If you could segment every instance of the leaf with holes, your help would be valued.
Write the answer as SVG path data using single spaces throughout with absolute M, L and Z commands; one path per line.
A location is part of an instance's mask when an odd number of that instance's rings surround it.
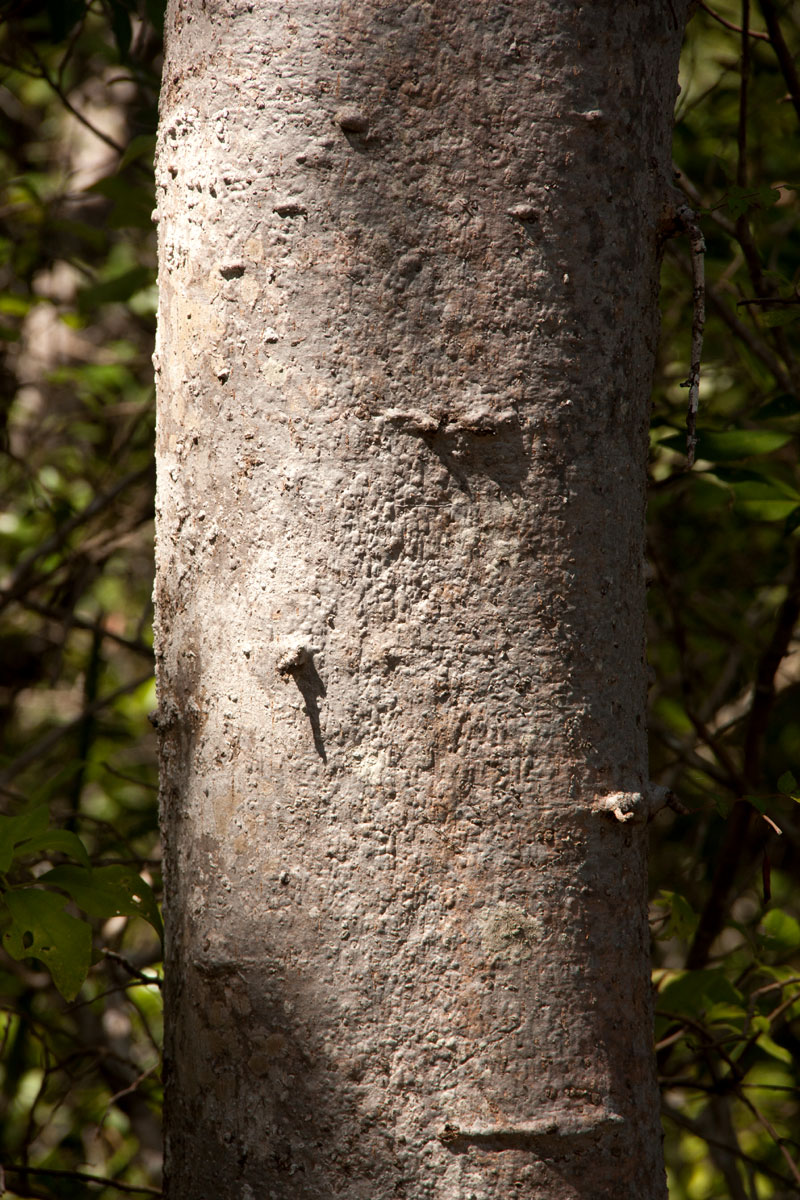
M 79 992 L 91 964 L 91 928 L 87 923 L 64 912 L 65 899 L 53 893 L 33 888 L 11 890 L 5 894 L 4 901 L 11 918 L 11 926 L 4 932 L 2 940 L 5 950 L 16 960 L 32 956 L 42 961 L 48 969 L 58 990 L 67 1001 L 73 1000 Z
M 90 869 L 65 865 L 54 868 L 40 877 L 40 882 L 57 887 L 67 892 L 79 907 L 89 915 L 104 918 L 118 915 L 143 917 L 153 928 L 163 940 L 163 926 L 155 897 L 149 885 L 130 867 L 115 865 Z

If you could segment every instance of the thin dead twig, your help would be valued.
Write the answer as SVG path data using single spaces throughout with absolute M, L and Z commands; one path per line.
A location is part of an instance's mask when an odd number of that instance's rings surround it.
M 681 386 L 689 389 L 687 412 L 687 462 L 689 469 L 694 465 L 697 440 L 696 428 L 699 405 L 699 391 L 703 338 L 705 323 L 705 258 L 706 244 L 695 212 L 686 204 L 677 207 L 677 218 L 689 241 L 691 253 L 692 283 L 692 320 L 690 373 L 687 379 Z

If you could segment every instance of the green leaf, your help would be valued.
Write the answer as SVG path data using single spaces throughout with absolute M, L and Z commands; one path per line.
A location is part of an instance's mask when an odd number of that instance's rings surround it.
M 794 393 L 782 393 L 760 406 L 756 415 L 758 419 L 782 419 L 797 416 L 800 412 L 800 401 Z
M 145 8 L 147 17 L 157 32 L 161 33 L 163 29 L 165 6 L 166 0 L 145 0 Z
M 12 293 L 4 293 L 0 295 L 0 314 L 11 316 L 25 317 L 36 301 L 33 298 L 25 297 Z
M 782 520 L 793 513 L 800 501 L 800 492 L 783 478 L 780 464 L 764 463 L 758 469 L 716 466 L 712 476 L 732 490 L 736 511 L 751 519 L 771 521 Z
M 15 816 L 9 817 L 0 817 L 0 873 L 6 874 L 15 855 L 15 847 L 20 843 L 42 834 L 46 830 L 49 823 L 49 811 L 47 806 L 37 806 Z
M 765 498 L 778 497 L 791 500 L 795 503 L 800 502 L 800 493 L 795 486 L 784 479 L 778 464 L 764 462 L 754 466 L 746 467 L 716 466 L 712 477 L 720 481 L 744 498 Z
M 789 1065 L 793 1064 L 793 1055 L 788 1049 L 779 1045 L 767 1034 L 763 1034 L 758 1038 L 757 1043 L 758 1047 L 766 1052 L 772 1057 L 780 1061 Z
M 129 180 L 123 176 L 111 175 L 97 182 L 86 190 L 90 193 L 96 193 L 104 196 L 112 202 L 113 206 L 108 222 L 112 227 L 131 227 L 152 230 L 153 195 L 148 187 L 132 186 Z
M 138 291 L 152 283 L 153 279 L 153 272 L 149 267 L 138 266 L 130 269 L 113 278 L 82 289 L 78 293 L 78 306 L 83 311 L 88 311 L 109 303 L 126 301 Z
M 793 951 L 800 948 L 800 922 L 795 918 L 781 909 L 775 908 L 766 914 L 761 923 L 761 942 L 766 949 L 781 952 Z
M 11 916 L 11 927 L 2 935 L 3 946 L 12 957 L 18 960 L 27 957 L 37 958 L 47 966 L 60 993 L 68 1001 L 73 1000 L 78 993 L 88 972 L 91 961 L 91 928 L 87 923 L 72 916 L 64 911 L 66 901 L 53 893 L 33 888 L 9 890 L 4 897 L 5 904 Z
M 781 491 L 767 484 L 743 483 L 733 486 L 735 511 L 750 519 L 768 521 L 785 521 L 794 511 L 797 506 L 797 499 L 786 497 Z
M 131 868 L 121 865 L 115 865 L 91 869 L 62 865 L 47 872 L 40 877 L 40 882 L 55 886 L 67 892 L 79 907 L 89 915 L 104 918 L 119 915 L 143 917 L 154 929 L 163 940 L 163 926 L 155 897 L 149 885 Z
M 779 778 L 777 782 L 777 788 L 780 793 L 787 795 L 793 795 L 798 789 L 798 783 L 795 777 L 791 771 L 785 771 Z
M 84 16 L 87 5 L 85 0 L 47 0 L 46 7 L 51 27 L 53 39 L 56 43 L 64 41 L 72 29 Z
M 146 158 L 149 166 L 151 168 L 155 150 L 155 136 L 148 134 L 141 134 L 132 138 L 128 144 L 117 166 L 117 172 L 121 171 L 132 162 L 141 158 Z
M 126 61 L 132 40 L 132 27 L 129 14 L 119 0 L 109 0 L 110 6 L 110 22 L 121 60 Z
M 747 1018 L 747 1011 L 744 1005 L 731 1004 L 726 1002 L 721 1002 L 710 1006 L 706 1013 L 706 1019 L 711 1024 L 724 1024 L 740 1030 L 742 1029 Z
M 693 935 L 698 922 L 698 917 L 686 899 L 679 893 L 663 890 L 659 894 L 660 898 L 659 902 L 668 906 L 670 914 L 665 930 L 661 934 L 659 940 L 675 937 L 687 939 Z
M 722 818 L 727 819 L 733 807 L 733 801 L 729 798 L 715 793 L 712 797 L 716 811 Z
M 740 460 L 758 455 L 768 454 L 780 448 L 792 439 L 792 433 L 775 430 L 759 429 L 755 430 L 737 429 L 720 431 L 706 430 L 699 431 L 697 444 L 696 457 L 716 463 Z M 682 452 L 685 448 L 685 435 L 676 435 L 664 440 L 662 444 L 672 450 Z
M 90 866 L 89 856 L 81 839 L 75 834 L 67 830 L 55 829 L 50 829 L 39 835 L 18 844 L 15 849 L 14 858 L 26 858 L 43 850 L 54 850 L 71 856 L 79 861 L 86 867 Z
M 721 969 L 705 969 L 703 970 L 685 971 L 669 980 L 658 997 L 658 1009 L 677 1015 L 698 1016 L 715 1004 L 727 1003 L 738 1007 L 742 1002 L 742 996 L 727 978 Z
M 762 323 L 768 328 L 782 327 L 794 322 L 800 318 L 800 310 L 788 306 L 780 309 L 775 309 L 762 312 L 761 317 Z
M 783 431 L 762 429 L 756 430 L 739 429 L 723 431 L 701 431 L 698 437 L 697 456 L 715 462 L 734 461 L 757 455 L 768 454 L 780 448 L 792 439 L 792 435 Z
M 49 811 L 46 805 L 40 805 L 14 817 L 0 817 L 0 872 L 6 873 L 14 860 L 28 858 L 45 850 L 54 850 L 70 855 L 88 867 L 90 861 L 84 845 L 78 836 L 66 830 L 48 828 Z
M 742 187 L 732 184 L 727 190 L 723 203 L 723 207 L 727 208 L 730 215 L 735 219 L 744 214 L 752 208 L 764 208 L 773 206 L 780 198 L 780 190 L 767 185 L 748 187 Z
M 794 511 L 785 500 L 764 500 L 741 501 L 735 504 L 735 511 L 750 520 L 766 522 L 781 522 Z

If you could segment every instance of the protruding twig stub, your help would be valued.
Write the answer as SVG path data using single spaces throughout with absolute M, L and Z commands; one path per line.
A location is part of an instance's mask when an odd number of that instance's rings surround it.
M 621 823 L 646 823 L 659 811 L 669 803 L 671 793 L 668 788 L 652 784 L 645 791 L 617 792 L 596 797 L 596 806 L 598 811 L 610 813 Z
M 518 203 L 507 209 L 507 215 L 522 222 L 533 222 L 538 221 L 538 213 L 533 205 L 529 203 Z
M 343 132 L 364 135 L 369 129 L 369 119 L 356 105 L 346 104 L 338 109 L 334 115 L 334 121 L 341 128 Z
M 295 197 L 286 197 L 276 201 L 273 207 L 273 212 L 282 217 L 307 216 L 307 209 L 303 201 Z
M 278 673 L 282 675 L 288 675 L 300 670 L 312 660 L 313 648 L 302 642 L 294 642 L 284 648 L 280 655 L 276 665 Z

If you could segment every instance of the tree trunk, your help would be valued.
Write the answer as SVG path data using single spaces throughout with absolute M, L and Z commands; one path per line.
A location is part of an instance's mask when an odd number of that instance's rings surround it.
M 160 221 L 158 651 L 168 932 L 167 1165 L 170 1200 L 458 1200 L 660 1198 L 665 1194 L 652 1052 L 645 885 L 648 787 L 645 729 L 643 523 L 649 387 L 656 339 L 659 240 L 669 193 L 671 116 L 685 3 L 449 0 L 172 0 L 169 6 L 158 168 Z

